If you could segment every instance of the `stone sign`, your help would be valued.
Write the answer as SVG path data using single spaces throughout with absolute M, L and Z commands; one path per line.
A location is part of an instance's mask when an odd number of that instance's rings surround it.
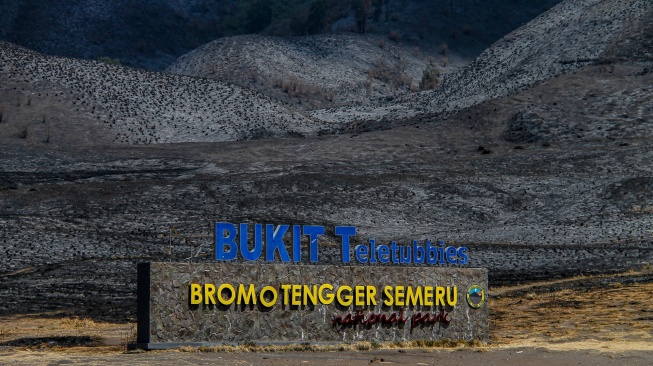
M 330 343 L 364 341 L 436 340 L 444 339 L 488 341 L 488 308 L 485 292 L 488 286 L 486 269 L 418 266 L 311 265 L 219 262 L 215 263 L 143 263 L 138 266 L 138 344 L 147 349 L 167 348 L 187 345 L 191 346 L 248 343 L 270 344 L 297 343 Z

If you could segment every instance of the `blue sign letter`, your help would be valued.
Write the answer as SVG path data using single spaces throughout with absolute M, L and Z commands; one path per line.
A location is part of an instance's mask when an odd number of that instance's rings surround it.
M 216 225 L 216 230 L 215 235 L 216 239 L 215 256 L 215 260 L 232 260 L 236 258 L 237 254 L 237 248 L 235 241 L 237 234 L 237 230 L 235 225 L 230 223 L 226 223 L 218 222 Z M 225 231 L 228 232 L 228 236 L 226 238 L 224 235 Z M 228 247 L 227 251 L 224 247 Z
M 309 226 L 305 225 L 303 228 L 304 235 L 309 235 L 310 247 L 310 262 L 314 263 L 318 261 L 318 235 L 324 235 L 324 227 L 320 226 Z
M 255 224 L 254 244 L 254 248 L 250 251 L 248 247 L 248 237 L 247 224 L 241 223 L 240 226 L 240 251 L 244 259 L 250 261 L 254 261 L 258 260 L 261 254 L 263 245 L 262 238 L 262 224 Z
M 356 235 L 356 228 L 352 226 L 337 226 L 335 229 L 335 234 L 342 236 L 342 259 L 343 263 L 350 263 L 350 248 L 349 237 L 355 235 Z
M 290 259 L 283 241 L 283 237 L 287 231 L 289 227 L 288 225 L 277 225 L 276 231 L 273 224 L 266 224 L 266 233 L 265 237 L 266 241 L 266 260 L 270 262 L 274 261 L 274 251 L 278 249 L 282 262 L 290 262 Z

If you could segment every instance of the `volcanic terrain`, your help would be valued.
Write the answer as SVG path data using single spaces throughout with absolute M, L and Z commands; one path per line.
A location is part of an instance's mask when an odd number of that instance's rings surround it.
M 363 36 L 322 36 L 288 40 L 256 36 L 219 40 L 179 59 L 165 74 L 88 61 L 47 56 L 3 41 L 0 45 L 0 314 L 63 310 L 100 319 L 125 320 L 134 318 L 136 262 L 149 261 L 211 261 L 213 221 L 358 226 L 357 243 L 373 237 L 380 241 L 440 240 L 470 247 L 470 266 L 489 267 L 491 286 L 588 274 L 609 273 L 638 268 L 653 261 L 653 148 L 653 43 L 653 3 L 644 0 L 565 1 L 497 42 L 468 65 L 462 57 L 434 91 L 394 90 L 376 79 L 374 94 L 362 101 L 346 82 L 365 81 L 365 70 L 392 52 L 411 53 L 400 46 L 379 47 Z M 251 46 L 253 41 L 275 50 L 294 49 L 306 62 L 277 57 L 283 64 L 257 69 L 254 76 L 274 79 L 275 70 L 291 70 L 307 84 L 329 86 L 335 100 L 309 106 L 285 99 L 278 87 L 243 82 L 236 86 L 234 59 L 246 60 L 245 67 L 257 67 L 255 51 L 264 54 L 266 48 Z M 332 231 L 326 234 L 320 260 L 324 263 L 339 261 Z M 321 63 L 317 46 L 333 40 L 334 45 L 355 45 L 365 57 L 343 46 L 325 48 L 326 63 Z M 426 58 L 403 56 L 414 80 Z M 202 54 L 215 48 L 237 46 L 243 48 L 214 59 Z M 333 52 L 343 47 L 340 63 Z M 650 282 L 650 273 L 637 281 Z

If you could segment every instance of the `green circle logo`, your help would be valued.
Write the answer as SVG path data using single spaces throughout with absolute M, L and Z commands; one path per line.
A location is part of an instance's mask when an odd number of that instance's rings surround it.
M 466 297 L 468 302 L 469 306 L 476 309 L 481 307 L 485 301 L 485 292 L 481 287 L 477 285 L 473 285 L 468 289 Z

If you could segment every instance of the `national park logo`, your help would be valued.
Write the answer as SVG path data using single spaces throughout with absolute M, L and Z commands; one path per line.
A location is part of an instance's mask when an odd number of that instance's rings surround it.
M 477 285 L 473 285 L 468 289 L 466 297 L 468 303 L 471 307 L 476 309 L 481 307 L 485 301 L 485 292 L 481 287 Z

